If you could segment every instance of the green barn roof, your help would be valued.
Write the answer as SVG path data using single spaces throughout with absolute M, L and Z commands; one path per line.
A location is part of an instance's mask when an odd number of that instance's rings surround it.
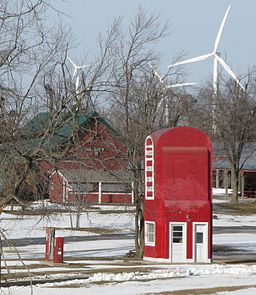
M 74 130 L 79 131 L 82 127 L 86 126 L 91 119 L 96 119 L 103 124 L 108 127 L 113 134 L 117 135 L 116 131 L 113 128 L 104 118 L 100 117 L 97 112 L 83 113 L 72 114 L 68 113 L 60 115 L 58 118 L 54 118 L 54 114 L 47 112 L 42 112 L 33 117 L 32 120 L 25 125 L 22 130 L 25 137 L 28 138 L 28 146 L 32 148 L 38 146 L 43 141 L 45 145 L 52 150 L 55 147 L 63 144 L 71 137 Z M 45 134 L 48 129 L 50 134 L 45 138 Z

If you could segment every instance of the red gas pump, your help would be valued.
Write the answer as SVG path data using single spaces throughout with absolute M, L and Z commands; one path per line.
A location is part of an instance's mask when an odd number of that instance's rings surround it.
M 64 242 L 64 238 L 62 237 L 56 237 L 54 240 L 54 244 L 53 261 L 55 263 L 63 263 L 63 254 Z
M 55 233 L 55 229 L 53 228 L 46 228 L 46 243 L 45 260 L 48 261 L 52 261 L 53 259 L 54 245 Z

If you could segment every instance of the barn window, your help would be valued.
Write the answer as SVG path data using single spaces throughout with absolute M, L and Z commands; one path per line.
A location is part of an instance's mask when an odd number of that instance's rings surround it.
M 101 191 L 104 193 L 131 193 L 132 189 L 131 187 L 131 183 L 113 182 L 104 182 L 106 183 L 102 183 L 101 187 Z
M 145 222 L 145 245 L 150 246 L 155 246 L 155 222 L 147 222 L 149 221 Z
M 99 183 L 97 182 L 71 182 L 69 183 L 73 191 L 77 193 L 95 193 L 99 191 Z

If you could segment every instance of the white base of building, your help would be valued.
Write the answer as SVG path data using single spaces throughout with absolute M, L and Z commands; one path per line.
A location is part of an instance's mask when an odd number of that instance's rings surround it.
M 143 259 L 145 261 L 161 263 L 172 264 L 185 264 L 189 263 L 204 264 L 212 263 L 212 260 L 210 259 L 207 260 L 207 262 L 195 262 L 194 259 L 187 259 L 181 262 L 171 262 L 171 260 L 166 258 L 160 258 L 148 257 L 144 256 Z

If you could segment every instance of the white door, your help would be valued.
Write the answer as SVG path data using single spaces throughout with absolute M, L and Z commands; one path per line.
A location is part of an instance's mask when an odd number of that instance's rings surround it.
M 186 258 L 186 224 L 182 223 L 170 223 L 170 258 L 173 263 L 185 262 Z
M 201 263 L 205 263 L 208 262 L 208 225 L 207 223 L 205 224 L 195 224 L 194 231 L 194 236 L 195 258 L 195 262 Z

